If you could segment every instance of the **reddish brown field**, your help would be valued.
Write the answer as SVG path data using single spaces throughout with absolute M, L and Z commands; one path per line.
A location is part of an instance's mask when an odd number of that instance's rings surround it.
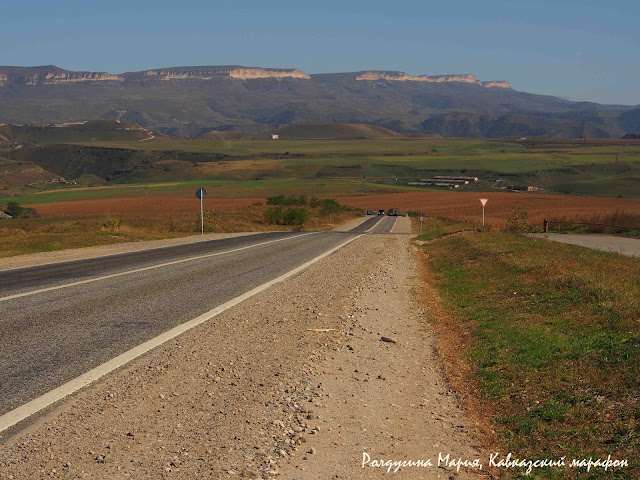
M 143 199 L 139 197 L 128 197 L 116 198 L 112 197 L 100 199 L 29 205 L 42 217 L 78 216 L 91 215 L 145 214 L 177 213 L 184 212 L 199 211 L 199 200 L 177 195 L 176 197 L 152 198 Z M 245 207 L 255 202 L 264 202 L 265 198 L 223 199 L 212 198 L 204 200 L 204 209 L 209 210 L 227 210 Z
M 376 210 L 397 207 L 403 212 L 412 211 L 423 212 L 428 216 L 435 216 L 474 222 L 481 222 L 482 208 L 478 198 L 484 197 L 489 199 L 485 211 L 487 224 L 500 229 L 513 214 L 514 209 L 519 208 L 527 212 L 530 225 L 541 223 L 544 218 L 555 219 L 566 217 L 571 219 L 582 218 L 589 218 L 595 215 L 607 216 L 618 210 L 640 216 L 640 200 L 611 198 L 517 193 L 425 192 L 336 197 L 340 203 L 364 209 Z M 68 216 L 136 214 L 140 216 L 199 211 L 197 199 L 176 196 L 172 197 L 142 199 L 138 197 L 110 198 L 46 204 L 32 205 L 42 218 Z M 223 199 L 210 198 L 205 200 L 205 209 L 218 211 L 231 210 L 245 207 L 255 202 L 265 202 L 265 198 Z
M 605 216 L 619 210 L 640 216 L 640 199 L 626 199 L 578 196 L 544 195 L 540 194 L 492 192 L 482 193 L 460 192 L 414 192 L 405 193 L 335 198 L 341 203 L 364 209 L 378 210 L 379 209 L 398 208 L 403 212 L 411 211 L 423 212 L 428 216 L 437 216 L 479 223 L 482 217 L 482 208 L 479 198 L 489 198 L 485 210 L 486 224 L 500 229 L 513 214 L 514 209 L 518 208 L 527 211 L 530 224 L 541 224 L 545 217 L 550 219 L 591 217 L 599 214 Z

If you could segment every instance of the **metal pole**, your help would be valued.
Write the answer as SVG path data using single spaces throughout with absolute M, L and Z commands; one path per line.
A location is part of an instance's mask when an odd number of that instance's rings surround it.
M 482 225 L 485 226 L 485 209 L 483 205 L 483 215 L 482 219 L 483 217 Z
M 318 231 L 318 216 L 315 216 L 316 231 L 317 229 Z
M 202 195 L 200 199 L 201 201 L 201 232 L 202 236 L 204 234 L 203 219 L 203 202 Z
M 424 233 L 423 232 L 423 221 L 421 216 L 420 225 L 420 234 Z
M 332 211 L 330 211 L 330 225 L 332 225 Z

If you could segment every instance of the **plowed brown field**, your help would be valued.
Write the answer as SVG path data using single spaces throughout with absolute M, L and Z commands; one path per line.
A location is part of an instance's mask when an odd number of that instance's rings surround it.
M 473 222 L 482 222 L 482 208 L 479 198 L 487 198 L 488 202 L 485 209 L 486 223 L 499 228 L 503 226 L 517 208 L 527 211 L 530 224 L 542 223 L 544 218 L 589 218 L 595 215 L 608 215 L 619 209 L 632 214 L 640 215 L 640 199 L 627 199 L 518 193 L 488 192 L 484 193 L 458 192 L 415 192 L 351 197 L 337 197 L 338 202 L 352 206 L 377 211 L 378 209 L 399 208 L 402 212 L 413 211 L 423 212 L 428 216 L 437 216 Z
M 541 223 L 544 218 L 557 219 L 564 217 L 570 218 L 589 218 L 595 215 L 609 215 L 620 209 L 631 214 L 640 215 L 640 199 L 630 199 L 495 192 L 482 193 L 460 192 L 413 192 L 403 193 L 357 196 L 335 197 L 340 203 L 364 209 L 378 210 L 396 207 L 405 213 L 409 210 L 423 212 L 428 216 L 438 216 L 467 221 L 481 222 L 482 208 L 478 198 L 489 198 L 485 211 L 487 224 L 498 228 L 502 227 L 513 214 L 514 209 L 518 208 L 527 211 L 530 224 Z M 153 214 L 189 212 L 199 210 L 198 199 L 176 196 L 172 197 L 142 199 L 138 197 L 129 197 L 100 199 L 32 205 L 41 217 L 80 216 L 86 215 Z M 205 199 L 204 207 L 208 210 L 225 211 L 244 207 L 256 202 L 265 202 L 265 198 L 223 199 Z
M 34 208 L 41 217 L 77 216 L 90 215 L 111 215 L 131 213 L 136 214 L 149 214 L 172 213 L 199 211 L 199 202 L 197 198 L 187 198 L 183 196 L 177 197 L 151 198 L 143 199 L 139 197 L 128 197 L 116 198 L 112 197 L 100 199 L 30 205 L 30 208 Z M 264 202 L 265 198 L 221 199 L 204 199 L 204 209 L 209 210 L 224 210 L 244 207 L 256 202 Z

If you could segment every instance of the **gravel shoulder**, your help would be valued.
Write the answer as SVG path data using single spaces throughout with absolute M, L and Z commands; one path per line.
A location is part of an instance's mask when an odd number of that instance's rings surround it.
M 610 235 L 592 234 L 559 234 L 550 233 L 546 234 L 531 234 L 530 236 L 536 238 L 546 239 L 558 242 L 570 244 L 603 251 L 619 253 L 628 256 L 640 257 L 640 239 L 630 238 Z
M 0 478 L 194 479 L 199 478 L 369 479 L 384 475 L 387 468 L 362 467 L 364 451 L 374 460 L 433 460 L 433 467 L 403 469 L 401 478 L 473 478 L 471 473 L 436 466 L 438 453 L 449 454 L 452 460 L 477 458 L 470 424 L 447 385 L 427 319 L 429 314 L 419 302 L 421 287 L 413 249 L 406 235 L 365 235 L 296 276 L 257 295 L 153 351 L 74 396 L 12 438 L 5 438 L 0 446 Z

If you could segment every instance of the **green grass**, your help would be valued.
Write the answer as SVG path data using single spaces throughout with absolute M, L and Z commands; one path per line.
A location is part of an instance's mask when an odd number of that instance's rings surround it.
M 290 178 L 282 179 L 234 181 L 214 180 L 195 180 L 149 184 L 116 185 L 104 187 L 72 187 L 56 190 L 46 190 L 36 193 L 5 197 L 0 197 L 0 206 L 11 200 L 24 205 L 40 204 L 114 197 L 160 197 L 164 194 L 192 196 L 197 188 L 204 187 L 208 193 L 207 198 L 261 198 L 276 194 L 293 194 L 300 193 L 322 197 L 359 194 L 361 187 L 360 179 L 337 178 L 325 179 L 303 179 Z M 368 193 L 391 193 L 395 191 L 413 191 L 417 189 L 406 186 L 379 185 L 370 183 L 367 187 Z
M 547 192 L 640 198 L 640 145 L 606 145 L 546 144 L 525 145 L 515 142 L 495 140 L 460 139 L 310 140 L 193 140 L 169 138 L 147 142 L 112 140 L 78 142 L 82 147 L 63 145 L 24 148 L 13 152 L 13 157 L 37 163 L 47 170 L 85 184 L 100 183 L 96 177 L 108 178 L 112 189 L 95 188 L 92 192 L 67 185 L 44 185 L 29 187 L 13 187 L 2 194 L 1 204 L 13 195 L 22 204 L 44 203 L 127 194 L 154 194 L 169 189 L 176 190 L 205 185 L 224 185 L 219 196 L 230 198 L 245 196 L 252 197 L 276 193 L 279 188 L 319 195 L 344 195 L 357 192 L 362 174 L 366 175 L 371 185 L 380 192 L 410 191 L 409 181 L 441 174 L 464 174 L 481 178 L 478 184 L 461 186 L 461 190 L 492 191 L 496 185 L 539 185 Z
M 423 233 L 418 235 L 417 240 L 426 241 L 455 233 L 475 230 L 474 226 L 471 225 L 464 222 L 456 222 L 445 218 L 429 217 L 423 217 L 422 228 Z M 415 231 L 420 232 L 420 224 L 419 217 L 413 216 L 412 221 Z
M 508 141 L 479 139 L 379 139 L 357 140 L 202 140 L 168 139 L 153 142 L 117 141 L 89 142 L 84 145 L 127 148 L 146 151 L 150 154 L 177 152 L 177 159 L 192 153 L 203 154 L 214 153 L 246 158 L 254 157 L 257 163 L 254 167 L 257 175 L 305 178 L 316 177 L 360 177 L 364 172 L 368 177 L 395 178 L 400 177 L 403 184 L 408 180 L 448 172 L 460 173 L 464 171 L 488 180 L 482 187 L 488 189 L 492 178 L 506 176 L 505 182 L 517 184 L 536 183 L 552 192 L 633 197 L 640 197 L 640 190 L 637 186 L 640 175 L 640 145 L 614 144 L 610 145 L 544 144 L 527 145 Z M 283 170 L 274 170 L 273 158 L 266 172 L 259 168 L 262 154 L 280 155 L 276 162 Z M 303 158 L 287 158 L 286 152 L 290 155 L 303 155 Z M 141 173 L 146 175 L 162 173 L 150 170 Z
M 640 382 L 640 260 L 501 233 L 475 233 L 446 238 L 424 246 L 431 259 L 431 268 L 437 273 L 445 304 L 463 323 L 474 339 L 465 356 L 476 372 L 482 395 L 496 413 L 494 424 L 502 448 L 521 458 L 581 458 L 588 457 L 628 459 L 631 467 L 605 473 L 601 470 L 584 471 L 549 469 L 538 472 L 538 478 L 623 479 L 640 477 L 637 453 L 640 449 L 640 407 L 638 403 Z

